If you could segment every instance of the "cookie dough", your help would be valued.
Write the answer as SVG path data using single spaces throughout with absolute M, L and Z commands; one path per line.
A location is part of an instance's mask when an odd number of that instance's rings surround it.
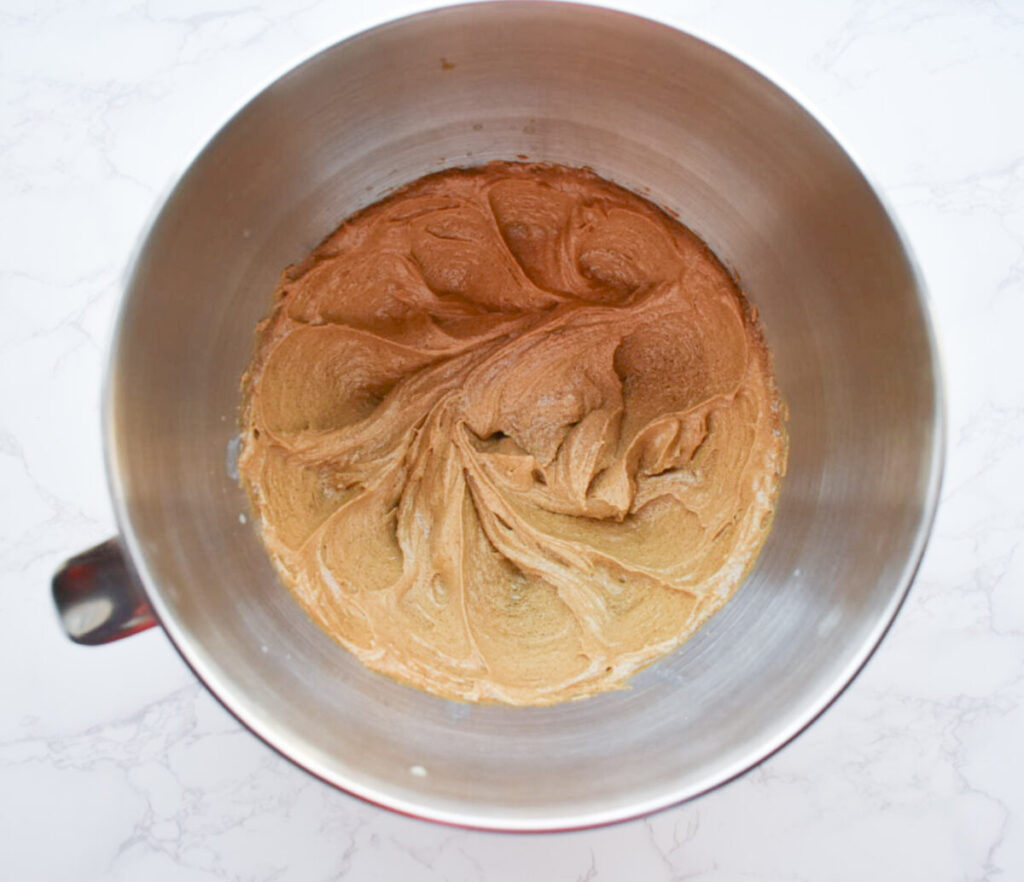
M 497 163 L 424 177 L 353 217 L 281 278 L 270 315 L 258 326 L 253 360 L 243 381 L 241 478 L 261 525 L 263 540 L 285 583 L 317 623 L 369 667 L 442 697 L 523 705 L 549 704 L 624 686 L 630 675 L 680 644 L 723 605 L 749 570 L 766 538 L 787 452 L 780 403 L 756 320 L 733 279 L 700 239 L 651 203 L 587 171 L 553 165 Z

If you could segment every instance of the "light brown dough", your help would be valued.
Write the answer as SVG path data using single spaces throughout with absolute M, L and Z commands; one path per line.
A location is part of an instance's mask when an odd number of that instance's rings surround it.
M 281 279 L 271 314 L 258 326 L 254 358 L 243 383 L 241 478 L 261 523 L 264 542 L 283 579 L 314 620 L 369 667 L 444 698 L 546 705 L 622 686 L 630 675 L 681 643 L 728 599 L 756 558 L 767 534 L 787 450 L 768 352 L 733 279 L 699 238 L 649 202 L 584 170 L 537 164 L 495 163 L 428 176 L 354 216 Z

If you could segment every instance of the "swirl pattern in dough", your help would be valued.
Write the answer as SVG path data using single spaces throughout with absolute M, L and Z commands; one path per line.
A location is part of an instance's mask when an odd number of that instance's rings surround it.
M 261 524 L 263 541 L 284 580 L 314 620 L 371 668 L 445 698 L 546 705 L 622 686 L 629 676 L 682 642 L 728 599 L 754 561 L 767 534 L 787 450 L 769 357 L 736 283 L 700 239 L 649 202 L 584 170 L 550 165 L 495 163 L 425 177 L 351 218 L 281 279 L 271 313 L 257 328 L 255 356 L 243 382 L 241 477 Z

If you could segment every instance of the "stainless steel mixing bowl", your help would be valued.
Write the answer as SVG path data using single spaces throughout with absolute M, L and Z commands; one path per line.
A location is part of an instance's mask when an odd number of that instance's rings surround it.
M 451 7 L 406 18 L 355 36 L 316 55 L 269 86 L 224 126 L 183 175 L 152 224 L 134 262 L 110 360 L 105 412 L 110 483 L 127 555 L 162 626 L 207 687 L 256 734 L 305 769 L 344 790 L 398 811 L 445 822 L 505 830 L 548 830 L 600 824 L 647 813 L 711 789 L 759 762 L 808 725 L 852 679 L 881 639 L 904 597 L 925 543 L 940 476 L 942 431 L 939 375 L 921 286 L 904 243 L 870 183 L 827 130 L 780 88 L 729 54 L 673 29 L 625 14 L 573 4 L 500 3 Z M 738 275 L 761 314 L 790 414 L 791 456 L 772 533 L 755 570 L 727 607 L 682 648 L 636 677 L 630 690 L 539 710 L 467 705 L 437 699 L 369 672 L 314 625 L 277 580 L 251 524 L 240 522 L 247 502 L 225 464 L 253 333 L 282 267 L 304 256 L 339 221 L 398 185 L 439 168 L 521 156 L 588 167 L 678 213 Z M 112 545 L 60 573 L 55 585 L 66 623 L 79 639 L 94 642 L 149 623 L 145 600 L 130 597 Z

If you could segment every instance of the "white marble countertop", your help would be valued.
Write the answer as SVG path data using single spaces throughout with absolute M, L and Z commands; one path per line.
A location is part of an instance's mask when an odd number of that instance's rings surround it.
M 1019 0 L 921 2 L 777 0 L 618 3 L 699 33 L 753 61 L 824 115 L 889 196 L 926 275 L 947 372 L 950 421 L 948 467 L 937 524 L 920 576 L 893 631 L 857 682 L 811 730 L 756 770 L 711 795 L 646 820 L 584 833 L 525 837 L 464 832 L 400 818 L 337 793 L 284 761 L 246 732 L 199 685 L 159 629 L 99 650 L 73 646 L 60 633 L 47 588 L 51 573 L 65 556 L 107 537 L 114 529 L 102 468 L 98 402 L 102 364 L 127 258 L 155 199 L 216 127 L 255 90 L 311 51 L 359 29 L 431 4 L 240 0 L 0 0 L 0 670 L 0 877 L 11 880 L 403 880 L 795 880 L 967 880 L 1024 878 L 1024 507 L 1024 369 L 1019 338 L 1024 316 L 1024 6 Z

